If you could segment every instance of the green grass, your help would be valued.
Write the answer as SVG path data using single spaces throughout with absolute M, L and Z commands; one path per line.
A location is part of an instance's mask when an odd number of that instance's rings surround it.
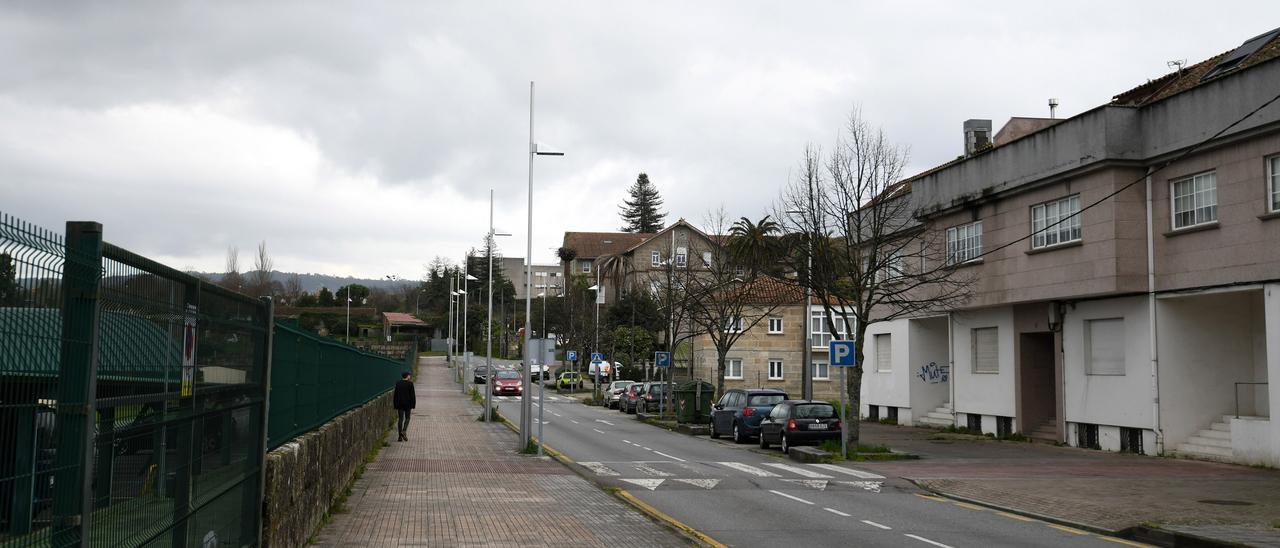
M 436 356 L 446 356 L 448 352 L 444 351 L 421 351 L 417 354 L 421 357 Z
M 519 454 L 532 455 L 536 455 L 538 452 L 538 444 L 532 439 L 530 439 L 527 444 L 526 447 L 521 450 Z
M 494 422 L 500 422 L 498 418 L 499 414 L 498 408 L 495 404 L 491 409 L 490 415 Z M 481 411 L 476 420 L 479 422 L 485 422 L 485 415 L 483 411 Z

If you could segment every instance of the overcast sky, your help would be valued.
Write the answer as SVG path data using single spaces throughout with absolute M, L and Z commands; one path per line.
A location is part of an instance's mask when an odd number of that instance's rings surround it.
M 220 271 L 228 245 L 240 247 L 242 267 L 259 241 L 265 240 L 279 270 L 414 279 L 437 254 L 460 261 L 466 249 L 480 246 L 488 225 L 488 190 L 496 191 L 495 225 L 515 236 L 498 240 L 506 256 L 525 256 L 529 81 L 537 81 L 536 139 L 566 152 L 563 158 L 541 157 L 535 163 L 534 260 L 551 263 L 564 231 L 617 230 L 617 208 L 638 172 L 646 171 L 665 199 L 669 219 L 701 220 L 707 210 L 723 205 L 731 216 L 761 217 L 810 142 L 828 146 L 854 106 L 911 151 L 909 173 L 952 159 L 961 152 L 963 119 L 991 118 L 998 129 L 1009 116 L 1047 116 L 1047 97 L 1061 98 L 1060 117 L 1075 115 L 1168 70 L 1168 60 L 1198 62 L 1280 24 L 1280 2 L 1136 2 L 1059 2 L 1040 10 L 1028 2 L 885 2 L 883 7 L 854 7 L 845 2 L 540 2 L 337 3 L 30 2 L 0 7 L 0 211 L 61 231 L 65 220 L 100 220 L 107 240 L 179 268 Z

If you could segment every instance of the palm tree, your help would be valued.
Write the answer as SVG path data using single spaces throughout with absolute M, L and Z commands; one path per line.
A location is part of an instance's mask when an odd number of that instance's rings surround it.
M 753 276 L 761 270 L 768 269 L 776 260 L 779 249 L 778 241 L 775 236 L 781 227 L 767 215 L 755 223 L 743 216 L 732 225 L 727 245 L 732 259 L 747 269 Z

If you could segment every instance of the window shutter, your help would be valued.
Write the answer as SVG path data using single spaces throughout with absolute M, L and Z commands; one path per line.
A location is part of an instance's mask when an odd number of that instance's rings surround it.
M 876 357 L 877 371 L 886 372 L 892 370 L 891 334 L 878 334 L 874 337 L 876 352 Z
M 1089 357 L 1088 373 L 1098 375 L 1125 375 L 1124 348 L 1124 319 L 1116 319 L 1087 320 L 1087 330 L 1086 351 Z
M 998 328 L 981 328 L 972 330 L 973 340 L 973 371 L 977 373 L 999 373 L 998 350 Z

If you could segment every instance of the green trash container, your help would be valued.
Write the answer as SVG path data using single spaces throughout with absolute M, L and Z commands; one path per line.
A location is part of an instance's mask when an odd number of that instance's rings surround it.
M 675 391 L 677 422 L 682 423 L 704 424 L 708 422 L 715 391 L 714 385 L 706 381 L 697 380 L 683 382 L 677 386 Z

